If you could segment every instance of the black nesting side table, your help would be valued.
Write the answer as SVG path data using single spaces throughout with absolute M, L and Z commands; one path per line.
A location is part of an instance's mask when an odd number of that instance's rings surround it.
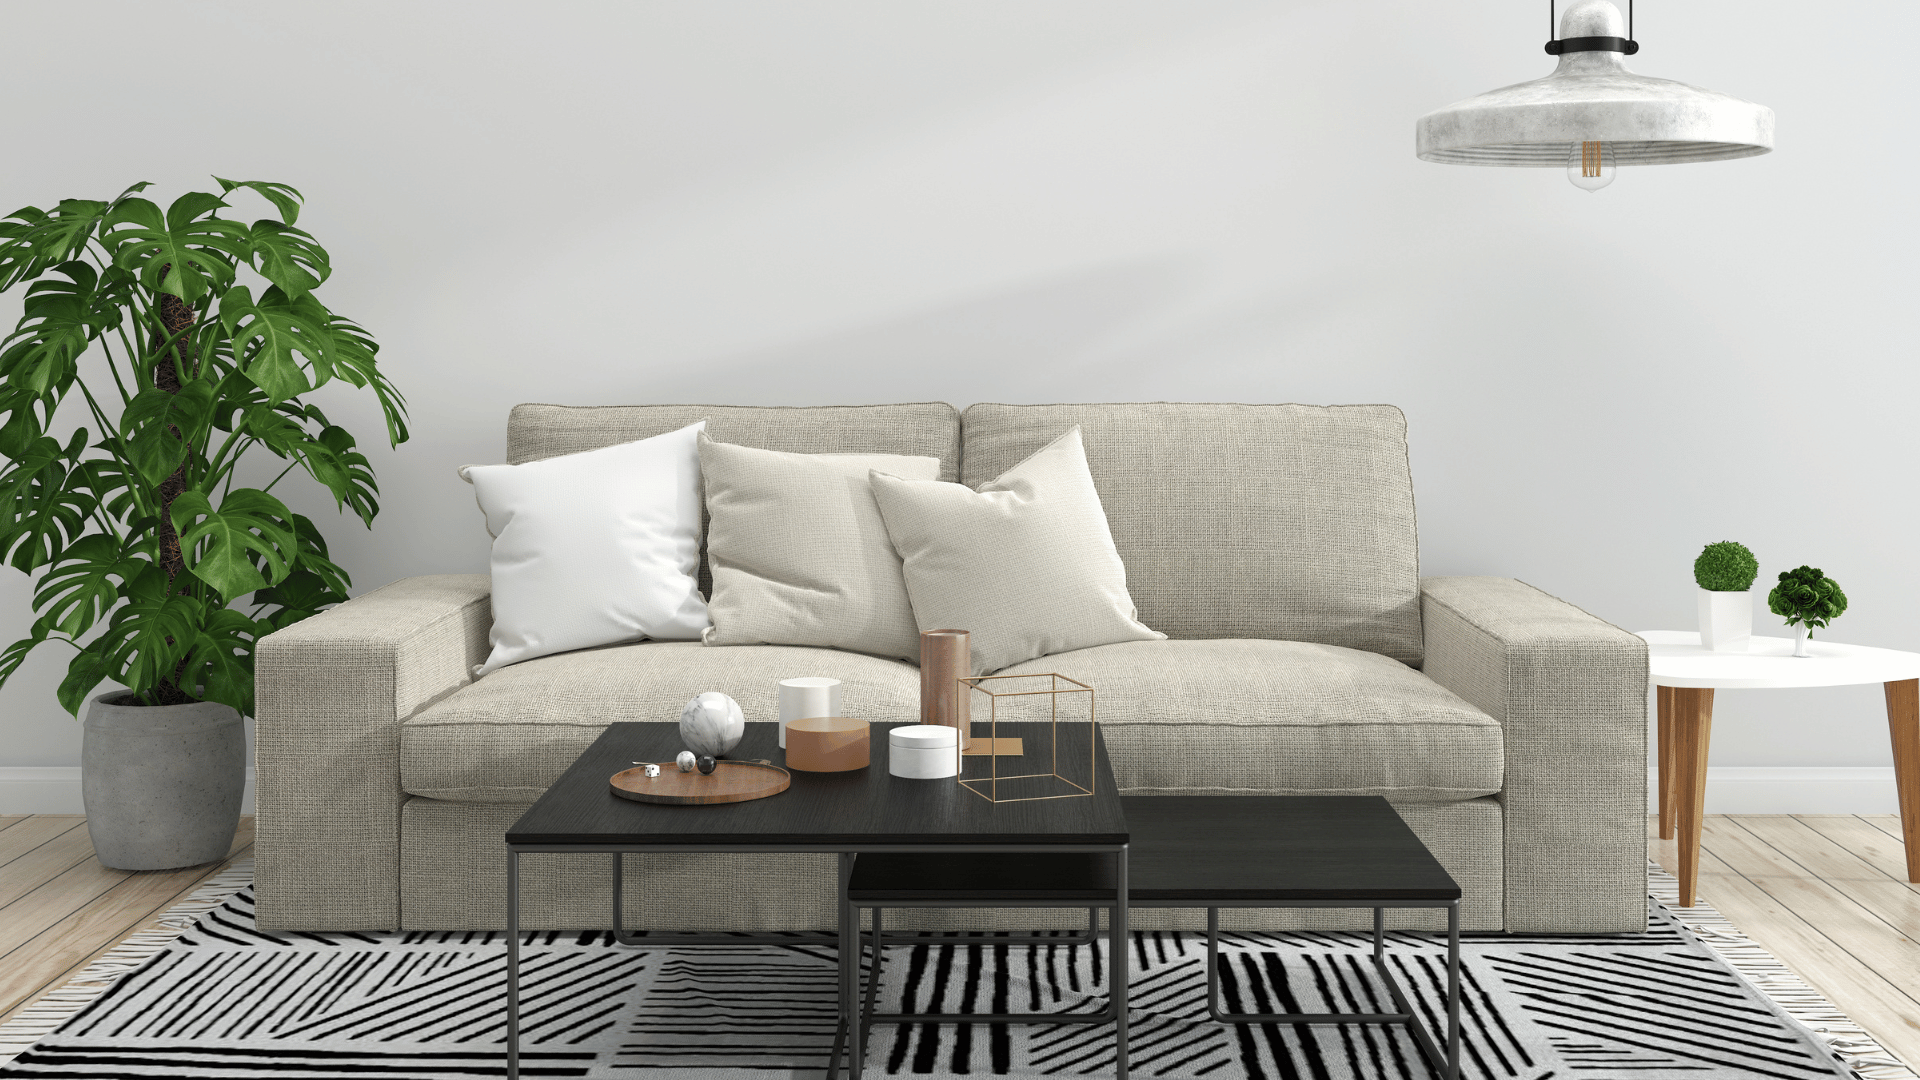
M 1124 941 L 1127 931 L 1128 831 L 1104 747 L 1097 734 L 1061 729 L 1062 752 L 1088 753 L 1072 740 L 1094 738 L 1095 795 L 996 805 L 960 787 L 955 780 L 910 780 L 893 777 L 888 772 L 888 732 L 895 724 L 872 724 L 870 767 L 847 773 L 793 773 L 789 789 L 765 800 L 720 805 L 674 806 L 637 803 L 611 795 L 609 778 L 637 761 L 671 761 L 682 746 L 677 723 L 617 723 L 610 726 L 506 833 L 508 891 L 507 1070 L 510 1079 L 520 1075 L 519 929 L 518 856 L 528 852 L 625 854 L 659 852 L 813 852 L 839 855 L 838 924 L 841 1025 L 826 1075 L 834 1076 L 842 1044 L 852 1047 L 859 1006 L 859 918 L 846 898 L 855 858 L 860 855 L 939 853 L 937 859 L 1037 854 L 1052 858 L 1097 855 L 1109 859 L 1115 879 L 1103 896 L 1069 906 L 1111 908 L 1114 941 Z M 1119 1080 L 1127 1080 L 1126 948 L 1114 949 L 1114 1017 Z M 729 757 L 785 764 L 773 724 L 748 724 L 748 734 Z M 1021 737 L 1036 748 L 1048 741 L 1048 724 L 1001 725 L 1001 734 Z M 652 945 L 700 943 L 698 937 L 629 938 L 616 906 L 613 926 L 623 941 Z M 850 1076 L 859 1078 L 863 1057 L 856 1050 L 848 1055 Z M 750 935 L 730 935 L 723 939 L 736 945 Z M 768 936 L 789 945 L 792 938 Z
M 1458 1078 L 1460 1045 L 1459 930 L 1460 888 L 1383 797 L 1176 796 L 1120 798 L 1131 839 L 1127 867 L 1117 874 L 1113 857 L 1097 853 L 1063 858 L 969 855 L 880 854 L 860 858 L 847 882 L 850 906 L 871 910 L 875 961 L 855 1031 L 863 1032 L 870 1023 L 990 1021 L 1002 1018 L 872 1013 L 884 945 L 883 912 L 887 907 L 1113 907 L 1116 886 L 1132 907 L 1205 907 L 1208 914 L 1208 1010 L 1214 1020 L 1227 1023 L 1356 1023 L 1405 1024 L 1427 1058 L 1449 1080 Z M 1373 965 L 1399 1011 L 1390 1013 L 1255 1014 L 1222 1012 L 1218 1003 L 1218 911 L 1224 907 L 1373 909 Z M 1422 1021 L 1384 959 L 1384 910 L 1390 908 L 1442 908 L 1448 917 L 1447 1027 L 1444 1051 Z M 1125 978 L 1121 949 L 1113 958 L 1117 993 Z

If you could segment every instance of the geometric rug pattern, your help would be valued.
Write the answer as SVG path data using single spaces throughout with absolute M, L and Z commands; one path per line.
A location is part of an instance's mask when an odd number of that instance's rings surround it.
M 0 1076 L 471 1077 L 503 1075 L 505 943 L 499 933 L 266 933 L 253 926 L 251 889 L 243 889 L 198 916 L 190 927 L 3 1068 Z M 1481 1080 L 1714 1080 L 1737 1077 L 1809 1080 L 1850 1075 L 1833 1050 L 1763 996 L 1654 903 L 1649 933 L 1585 937 L 1463 936 L 1463 1076 Z M 783 945 L 625 947 L 602 933 L 526 933 L 522 974 L 524 1075 L 721 1080 L 728 1077 L 821 1076 L 834 1041 L 836 960 L 830 937 L 797 933 Z M 1146 931 L 1133 936 L 1130 974 L 1132 1069 L 1140 1077 L 1288 1080 L 1426 1079 L 1432 1072 L 1404 1030 L 1374 1026 L 1219 1025 L 1206 1018 L 1203 935 Z M 930 935 L 888 948 L 879 1011 L 1100 1012 L 1110 966 L 1104 944 L 1023 943 L 1004 935 Z M 888 1076 L 1112 1076 L 1110 1026 L 1034 1023 L 877 1027 L 867 1047 L 867 1070 Z M 1392 1011 L 1371 969 L 1368 934 L 1298 932 L 1224 934 L 1220 970 L 1223 1008 L 1232 1011 Z M 1389 933 L 1387 960 L 1434 1031 L 1443 1031 L 1445 943 L 1436 934 Z

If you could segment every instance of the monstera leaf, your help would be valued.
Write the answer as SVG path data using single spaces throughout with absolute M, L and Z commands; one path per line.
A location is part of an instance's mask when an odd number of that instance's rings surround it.
M 304 567 L 295 570 L 280 584 L 256 593 L 253 598 L 256 604 L 270 609 L 259 622 L 266 632 L 281 629 L 348 599 L 344 592 L 333 589 L 322 576 Z
M 194 447 L 203 446 L 212 427 L 216 388 L 205 378 L 187 380 L 175 394 L 154 387 L 144 390 L 128 402 L 121 419 L 126 460 L 149 486 L 157 486 L 179 467 Z
M 205 599 L 176 591 L 164 571 L 150 564 L 126 586 L 127 603 L 114 610 L 105 629 L 74 657 L 57 694 L 63 706 L 75 716 L 90 694 L 103 680 L 112 679 L 135 689 L 169 681 L 191 649 L 208 612 Z
M 252 653 L 256 639 L 270 630 L 240 612 L 229 609 L 216 609 L 209 613 L 191 642 L 179 677 L 180 685 L 195 687 L 200 698 L 228 705 L 244 715 L 251 715 L 254 706 Z
M 72 467 L 87 438 L 83 428 L 63 448 L 50 437 L 39 437 L 21 457 L 9 463 L 0 476 L 0 503 L 7 515 L 0 523 L 0 552 L 11 566 L 29 573 L 56 560 L 61 551 L 85 534 L 89 517 L 98 505 L 97 497 L 72 481 L 85 474 Z
M 250 258 L 251 244 L 245 226 L 210 215 L 226 203 L 212 194 L 197 192 L 180 196 L 163 215 L 156 204 L 143 198 L 124 199 L 107 213 L 102 238 L 117 266 L 135 271 L 142 286 L 154 292 L 169 294 L 195 306 L 212 290 L 229 288 L 235 280 L 235 263 Z
M 0 290 L 11 288 L 20 282 L 37 278 L 51 267 L 77 258 L 118 200 L 112 203 L 89 200 L 68 199 L 60 201 L 51 215 L 33 207 L 25 207 L 0 223 Z M 143 183 L 130 187 L 121 199 L 147 186 Z
M 19 640 L 8 646 L 0 655 L 0 685 L 4 683 L 22 664 L 32 650 L 47 641 L 51 632 L 51 628 L 44 619 L 38 619 L 33 623 L 28 637 Z
M 83 635 L 121 600 L 121 586 L 133 580 L 149 564 L 130 558 L 124 544 L 107 535 L 95 533 L 72 543 L 44 576 L 32 602 L 45 623 L 74 639 Z
M 290 226 L 295 224 L 304 201 L 300 192 L 288 185 L 274 182 L 258 181 L 233 181 L 215 176 L 216 182 L 220 184 L 224 195 L 240 189 L 249 189 L 269 200 L 279 211 L 283 222 Z
M 88 263 L 73 261 L 51 268 L 70 280 L 41 281 L 30 287 L 24 305 L 24 317 L 16 331 L 0 343 L 0 374 L 9 386 L 58 401 L 77 374 L 77 360 L 96 337 L 120 324 L 117 299 L 130 281 L 124 272 L 110 271 L 105 281 Z
M 226 494 L 216 510 L 203 492 L 187 491 L 174 500 L 170 516 L 179 535 L 188 570 L 224 598 L 236 598 L 284 580 L 297 558 L 297 540 L 290 512 L 278 499 L 258 489 L 236 489 Z
M 404 398 L 376 368 L 377 345 L 356 322 L 334 315 L 328 325 L 333 348 L 332 365 L 335 374 L 359 388 L 371 388 L 382 406 L 391 445 L 396 447 L 410 437 L 405 421 L 407 416 Z
M 234 352 L 246 377 L 261 389 L 275 405 L 327 382 L 329 337 L 324 319 L 313 319 L 315 304 L 293 301 L 277 285 L 269 287 L 256 302 L 247 287 L 237 285 L 221 298 L 219 317 L 232 341 Z M 301 357 L 316 374 L 311 378 L 303 368 Z
M 250 234 L 253 265 L 260 274 L 294 301 L 302 298 L 325 281 L 331 272 L 328 254 L 314 242 L 310 233 L 269 219 L 254 222 Z

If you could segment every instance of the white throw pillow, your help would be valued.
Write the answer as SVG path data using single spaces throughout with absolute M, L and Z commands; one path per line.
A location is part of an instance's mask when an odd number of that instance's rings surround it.
M 493 625 L 489 660 L 475 668 L 476 677 L 526 659 L 600 645 L 649 639 L 684 640 L 697 638 L 711 623 L 697 581 L 701 519 L 698 443 L 705 420 L 677 431 L 616 446 L 516 465 L 468 466 L 459 471 L 473 486 L 494 543 L 491 556 Z
M 890 537 L 903 561 L 905 581 L 919 627 L 968 630 L 974 674 L 987 674 L 1036 657 L 1123 641 L 1165 639 L 1139 622 L 1076 426 L 976 492 L 960 484 L 899 478 L 875 470 L 871 485 Z
M 710 611 L 713 624 L 702 639 L 714 646 L 765 644 L 828 647 L 918 661 L 918 631 L 895 552 L 873 497 L 869 475 L 875 469 L 930 481 L 940 474 L 939 458 L 880 454 L 795 454 L 721 443 L 700 435 L 699 454 L 709 516 L 707 550 L 713 583 Z

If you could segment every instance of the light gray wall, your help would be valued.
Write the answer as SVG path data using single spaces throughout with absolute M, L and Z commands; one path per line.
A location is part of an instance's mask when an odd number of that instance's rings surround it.
M 1410 418 L 1426 572 L 1517 575 L 1627 628 L 1692 626 L 1691 558 L 1707 540 L 1743 539 L 1771 574 L 1806 561 L 1832 571 L 1854 600 L 1833 639 L 1920 649 L 1911 505 L 1915 168 L 1906 71 L 1882 45 L 1920 32 L 1920 4 L 1641 3 L 1637 69 L 1753 98 L 1778 111 L 1780 152 L 1747 162 L 1630 170 L 1591 196 L 1552 172 L 1438 167 L 1412 157 L 1412 121 L 1429 108 L 1549 71 L 1540 3 L 983 0 L 678 3 L 5 4 L 0 53 L 2 208 L 111 193 L 148 178 L 169 198 L 215 174 L 295 183 L 337 271 L 321 295 L 377 333 L 388 371 L 411 397 L 416 439 L 395 453 L 373 449 L 387 507 L 371 535 L 309 493 L 298 508 L 334 522 L 335 550 L 363 589 L 418 572 L 484 570 L 487 538 L 456 465 L 498 460 L 512 403 L 1012 401 L 1165 399 L 1398 403 Z M 1713 762 L 1730 765 L 1884 765 L 1890 760 L 1877 688 L 1723 695 Z M 79 730 L 52 701 L 64 659 L 49 648 L 0 693 L 0 765 L 76 764 Z M 0 570 L 0 641 L 25 633 L 27 580 Z M 379 425 L 363 399 L 329 392 L 326 403 L 371 441 Z

